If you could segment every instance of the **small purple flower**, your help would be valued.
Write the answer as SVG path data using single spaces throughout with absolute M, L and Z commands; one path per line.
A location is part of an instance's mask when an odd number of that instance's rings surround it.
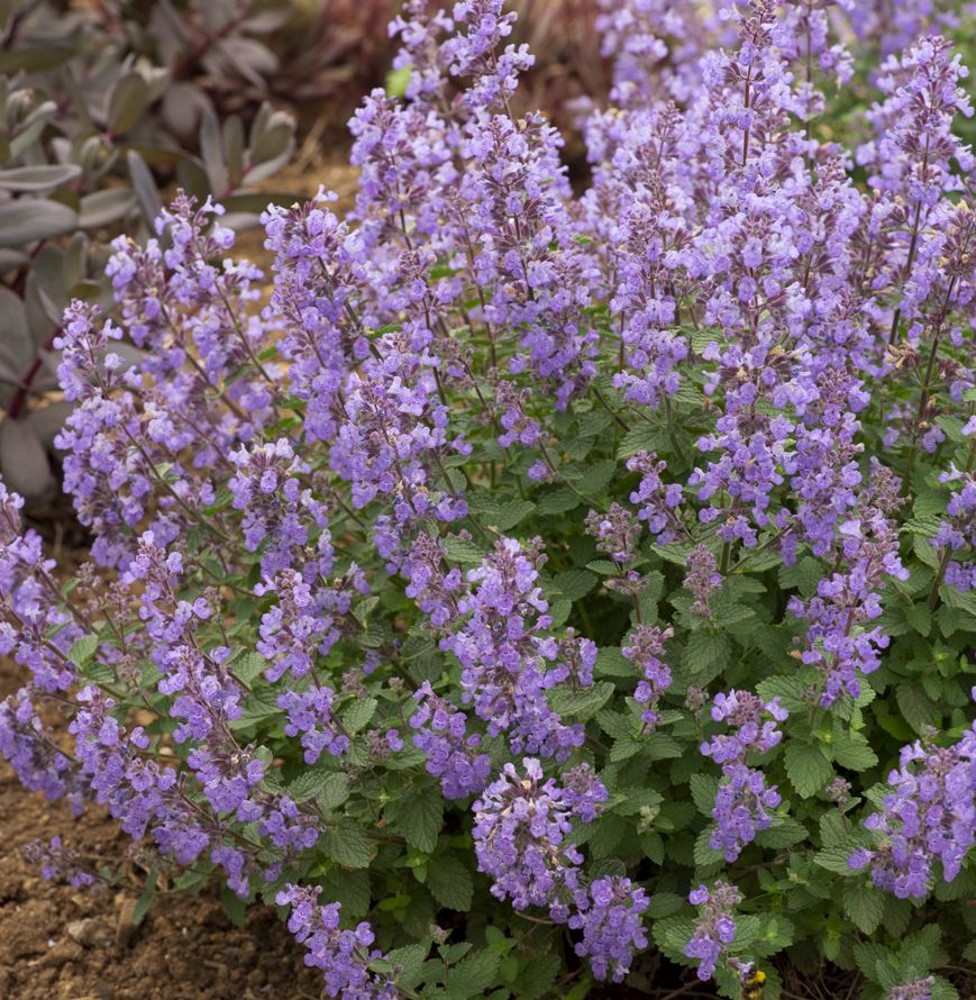
M 776 697 L 766 704 L 752 692 L 732 690 L 715 696 L 711 713 L 713 720 L 729 725 L 734 732 L 719 734 L 701 745 L 701 753 L 722 766 L 722 774 L 712 815 L 716 826 L 709 843 L 712 848 L 722 852 L 728 862 L 736 861 L 744 846 L 753 841 L 757 833 L 772 826 L 771 811 L 780 804 L 781 798 L 775 786 L 767 788 L 764 773 L 748 766 L 746 762 L 750 753 L 765 753 L 779 744 L 783 736 L 776 724 L 785 720 L 788 714 Z
M 428 680 L 413 695 L 418 707 L 408 721 L 414 731 L 413 744 L 427 756 L 426 768 L 428 773 L 440 779 L 442 793 L 446 799 L 464 798 L 481 792 L 487 785 L 490 773 L 490 758 L 481 748 L 481 736 L 477 733 L 468 733 L 466 714 L 435 694 Z
M 699 917 L 693 934 L 684 949 L 684 954 L 699 961 L 697 975 L 700 980 L 707 981 L 713 977 L 717 963 L 735 939 L 736 927 L 734 916 L 735 907 L 742 901 L 742 895 L 736 887 L 720 880 L 710 890 L 704 885 L 700 885 L 689 893 L 689 902 L 699 908 Z
M 651 903 L 643 889 L 634 886 L 629 878 L 621 876 L 597 878 L 590 886 L 587 895 L 588 906 L 583 907 L 568 919 L 568 927 L 582 931 L 582 940 L 575 945 L 577 956 L 588 957 L 595 977 L 602 982 L 608 978 L 617 983 L 623 981 L 630 969 L 634 953 L 648 947 L 648 937 L 643 927 L 641 915 Z
M 891 989 L 887 996 L 886 1000 L 932 1000 L 932 989 L 935 984 L 935 976 L 920 978 L 907 983 L 900 984 Z
M 478 868 L 493 878 L 492 893 L 498 899 L 509 899 L 517 911 L 533 906 L 545 907 L 556 904 L 565 890 L 568 876 L 574 876 L 583 859 L 577 848 L 565 842 L 571 830 L 570 816 L 574 803 L 553 779 L 545 779 L 538 759 L 526 758 L 522 762 L 523 774 L 511 763 L 505 764 L 501 776 L 486 788 L 481 798 L 473 806 L 475 821 L 473 831 Z
M 318 904 L 319 888 L 287 884 L 274 899 L 278 905 L 292 907 L 287 926 L 298 942 L 306 947 L 305 964 L 322 970 L 325 982 L 325 994 L 330 997 L 371 998 L 396 996 L 392 983 L 368 969 L 368 963 L 383 957 L 378 949 L 372 948 L 374 935 L 369 923 L 363 922 L 351 930 L 340 929 L 340 903 Z
M 646 728 L 653 728 L 659 720 L 657 706 L 664 693 L 671 687 L 672 681 L 671 669 L 661 659 L 666 643 L 675 635 L 672 627 L 662 629 L 656 626 L 638 625 L 633 632 L 627 644 L 621 647 L 622 655 L 633 662 L 641 670 L 642 676 L 634 693 L 634 700 L 643 707 L 642 720 Z
M 864 825 L 875 836 L 876 846 L 870 849 L 858 848 L 849 859 L 850 868 L 859 869 L 870 866 L 873 884 L 901 898 L 924 899 L 929 893 L 935 862 L 941 862 L 943 880 L 950 882 L 958 875 L 976 836 L 976 728 L 971 728 L 954 744 L 945 748 L 917 742 L 902 749 L 899 768 L 888 774 L 891 791 L 884 797 L 881 811 L 870 814 Z

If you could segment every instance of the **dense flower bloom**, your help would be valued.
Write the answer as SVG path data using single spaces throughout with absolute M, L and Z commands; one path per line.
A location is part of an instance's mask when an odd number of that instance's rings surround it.
M 929 976 L 901 984 L 895 987 L 888 993 L 887 1000 L 931 1000 L 932 994 L 932 988 L 935 984 L 934 976 Z
M 736 936 L 736 926 L 734 916 L 735 907 L 742 901 L 742 895 L 736 887 L 720 880 L 709 890 L 704 884 L 689 892 L 689 902 L 699 908 L 699 917 L 693 934 L 684 949 L 685 956 L 698 960 L 697 977 L 704 982 L 713 977 L 717 963 Z
M 675 635 L 672 628 L 661 629 L 656 626 L 638 625 L 627 645 L 621 647 L 622 655 L 633 662 L 641 671 L 642 677 L 634 693 L 634 700 L 643 707 L 642 720 L 646 727 L 653 727 L 660 718 L 655 707 L 672 682 L 671 670 L 661 660 L 666 642 Z
M 732 690 L 726 694 L 716 694 L 711 712 L 712 719 L 731 726 L 734 732 L 718 734 L 700 747 L 702 753 L 722 765 L 723 777 L 719 785 L 713 812 L 716 827 L 710 839 L 710 847 L 721 851 L 727 861 L 736 861 L 744 846 L 753 840 L 758 832 L 768 828 L 772 822 L 770 811 L 780 804 L 781 798 L 775 786 L 767 787 L 764 773 L 746 765 L 749 752 L 764 753 L 778 745 L 783 736 L 776 724 L 786 719 L 788 713 L 780 706 L 778 698 L 766 703 L 750 692 Z
M 932 544 L 943 549 L 946 554 L 943 576 L 946 583 L 962 592 L 976 589 L 976 563 L 968 557 L 976 542 L 976 476 L 971 472 L 964 473 L 954 468 L 940 476 L 941 480 L 952 485 L 953 493 L 946 506 L 947 518 L 941 521 L 937 534 L 931 540 Z M 970 420 L 962 433 L 969 437 L 976 433 L 976 420 Z
M 442 792 L 447 799 L 463 798 L 481 792 L 488 783 L 490 768 L 490 757 L 481 750 L 481 736 L 477 733 L 468 734 L 466 714 L 435 694 L 429 682 L 425 682 L 413 697 L 418 706 L 408 723 L 416 731 L 412 742 L 427 756 L 426 771 L 440 779 Z
M 374 934 L 369 924 L 363 921 L 353 930 L 340 930 L 340 903 L 318 905 L 318 888 L 288 884 L 276 897 L 277 905 L 292 907 L 288 922 L 289 929 L 306 949 L 305 964 L 323 970 L 327 996 L 368 1000 L 379 997 L 396 997 L 396 991 L 392 983 L 379 977 L 367 968 L 368 961 L 381 957 L 381 951 L 373 948 Z
M 342 731 L 333 711 L 334 692 L 331 688 L 312 685 L 302 693 L 289 690 L 278 696 L 278 706 L 286 712 L 288 720 L 284 730 L 288 736 L 300 736 L 306 764 L 315 764 L 324 750 L 334 756 L 340 756 L 346 752 L 349 746 L 349 737 Z
M 676 540 L 678 533 L 678 512 L 682 499 L 682 489 L 679 483 L 665 484 L 661 477 L 667 466 L 666 462 L 660 460 L 652 453 L 640 452 L 628 460 L 627 468 L 642 475 L 639 486 L 630 496 L 631 503 L 638 507 L 638 518 L 646 523 L 649 530 L 661 544 Z
M 532 63 L 501 0 L 407 1 L 396 22 L 398 85 L 369 94 L 352 121 L 355 208 L 340 217 L 332 193 L 263 213 L 267 249 L 276 255 L 269 298 L 259 269 L 229 257 L 234 235 L 221 207 L 180 193 L 144 246 L 122 236 L 105 264 L 117 309 L 72 303 L 59 333 L 61 387 L 73 409 L 58 437 L 66 487 L 92 540 L 91 561 L 65 586 L 39 535 L 21 524 L 21 501 L 0 484 L 0 653 L 23 669 L 24 687 L 0 702 L 0 750 L 25 786 L 80 808 L 93 799 L 175 866 L 213 866 L 242 900 L 272 888 L 331 996 L 396 996 L 397 964 L 375 949 L 371 925 L 343 929 L 340 906 L 295 883 L 359 866 L 342 902 L 375 912 L 381 942 L 424 937 L 446 893 L 438 880 L 469 843 L 497 901 L 548 913 L 600 979 L 621 982 L 646 947 L 649 901 L 632 866 L 664 860 L 667 882 L 685 877 L 706 843 L 730 864 L 777 841 L 758 835 L 783 816 L 782 832 L 809 831 L 797 852 L 819 849 L 813 809 L 852 811 L 867 794 L 854 735 L 911 722 L 916 680 L 953 733 L 960 727 L 957 657 L 971 618 L 966 592 L 976 586 L 976 426 L 971 334 L 976 313 L 974 156 L 956 127 L 970 112 L 963 65 L 936 30 L 953 22 L 935 2 L 599 0 L 599 24 L 614 80 L 607 107 L 578 108 L 589 170 L 583 194 L 571 185 L 562 138 L 542 114 L 513 112 L 519 76 Z M 976 735 L 907 746 L 850 862 L 895 896 L 917 899 L 961 871 L 976 829 Z M 684 952 L 707 980 L 724 960 L 739 974 L 735 909 L 765 878 L 764 862 L 741 866 L 741 883 L 692 889 L 699 915 Z M 778 789 L 798 742 L 830 738 L 837 766 L 789 821 Z M 878 100 L 860 124 L 829 128 L 828 95 L 876 56 Z M 695 743 L 719 777 L 707 831 L 687 800 Z M 32 852 L 50 873 L 86 882 L 78 861 L 56 844 Z M 922 676 L 909 631 L 935 646 L 939 676 Z M 789 721 L 779 698 L 760 698 L 767 677 L 809 710 Z M 933 983 L 923 978 L 891 989 L 897 1000 L 922 1000 Z M 417 879 L 405 912 L 382 897 Z M 52 309 L 39 284 L 29 326 Z M 408 950 L 424 977 L 439 960 Z M 68 740 L 48 723 L 67 714 Z
M 487 723 L 488 734 L 493 736 L 506 731 L 513 753 L 526 751 L 563 760 L 583 739 L 582 726 L 565 724 L 549 706 L 545 693 L 567 672 L 546 673 L 547 662 L 556 659 L 560 647 L 545 633 L 551 621 L 538 581 L 539 556 L 533 547 L 524 548 L 514 539 L 504 538 L 497 543 L 494 552 L 478 567 L 467 572 L 468 588 L 457 600 L 455 629 L 441 640 L 441 648 L 454 653 L 462 667 L 461 684 L 464 700 L 472 705 L 476 715 Z
M 595 977 L 600 980 L 610 979 L 621 983 L 629 971 L 634 952 L 647 947 L 648 939 L 642 925 L 641 914 L 651 903 L 643 889 L 634 886 L 629 878 L 616 876 L 597 879 L 590 885 L 588 892 L 588 905 L 569 918 L 568 926 L 582 931 L 582 940 L 575 945 L 576 954 L 588 957 Z
M 935 862 L 941 862 L 942 878 L 950 882 L 959 874 L 965 857 L 976 837 L 976 730 L 970 729 L 955 743 L 948 747 L 938 747 L 917 742 L 902 749 L 899 768 L 888 774 L 891 791 L 884 797 L 882 810 L 869 816 L 864 826 L 875 835 L 877 846 L 872 849 L 860 848 L 851 855 L 851 868 L 870 866 L 872 879 L 876 885 L 900 898 L 925 898 L 929 892 Z
M 897 493 L 897 483 L 887 471 L 876 466 L 870 485 L 860 493 L 858 515 L 839 525 L 841 557 L 846 564 L 844 572 L 836 572 L 818 583 L 816 596 L 805 602 L 795 597 L 790 599 L 789 609 L 794 614 L 809 621 L 806 649 L 802 653 L 803 662 L 817 665 L 825 675 L 821 705 L 828 707 L 844 694 L 857 697 L 861 689 L 860 676 L 875 671 L 880 664 L 880 651 L 887 647 L 890 640 L 878 627 L 866 629 L 863 624 L 881 615 L 880 596 L 877 589 L 887 575 L 904 581 L 908 574 L 899 557 L 897 536 L 890 516 L 900 503 Z
M 554 904 L 567 885 L 575 886 L 573 878 L 583 858 L 572 844 L 564 843 L 571 829 L 570 818 L 572 806 L 564 790 L 552 779 L 544 779 L 539 760 L 526 757 L 522 762 L 522 774 L 511 762 L 505 765 L 500 777 L 488 786 L 473 807 L 475 819 L 473 834 L 479 869 L 493 877 L 492 894 L 501 899 L 509 899 L 515 909 Z

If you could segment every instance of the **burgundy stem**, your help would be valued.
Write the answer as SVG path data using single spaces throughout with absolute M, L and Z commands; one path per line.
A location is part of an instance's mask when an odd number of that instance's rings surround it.
M 7 411 L 8 418 L 16 420 L 21 416 L 30 393 L 33 382 L 41 368 L 43 364 L 43 360 L 39 353 L 20 380 L 20 384 L 13 397 Z M 50 350 L 54 347 L 54 341 L 61 333 L 60 327 L 51 333 L 40 348 L 41 351 Z

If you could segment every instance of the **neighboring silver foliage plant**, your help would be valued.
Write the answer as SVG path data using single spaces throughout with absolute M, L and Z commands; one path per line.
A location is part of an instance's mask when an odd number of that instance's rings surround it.
M 246 189 L 276 173 L 291 158 L 296 128 L 292 116 L 261 102 L 248 127 L 237 114 L 220 119 L 209 94 L 196 79 L 206 74 L 209 86 L 230 86 L 234 79 L 244 80 L 257 96 L 265 74 L 278 68 L 275 56 L 256 36 L 276 29 L 288 15 L 288 5 L 226 0 L 192 3 L 183 11 L 172 4 L 100 3 L 81 11 L 60 3 L 0 0 L 0 473 L 8 485 L 30 499 L 50 498 L 58 489 L 49 454 L 52 441 L 71 406 L 48 396 L 56 386 L 57 357 L 53 347 L 65 305 L 73 298 L 110 302 L 104 279 L 107 240 L 121 230 L 132 231 L 160 211 L 156 177 L 173 180 L 202 199 L 211 194 L 227 207 L 229 224 L 242 227 L 272 198 Z

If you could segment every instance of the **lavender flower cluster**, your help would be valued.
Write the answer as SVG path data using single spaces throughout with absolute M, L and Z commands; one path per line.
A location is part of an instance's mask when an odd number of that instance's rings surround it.
M 722 852 L 726 861 L 733 862 L 738 858 L 744 846 L 752 841 L 758 832 L 770 827 L 772 820 L 770 812 L 780 804 L 781 798 L 775 786 L 767 787 L 764 773 L 745 764 L 750 753 L 765 753 L 780 743 L 782 735 L 776 724 L 785 720 L 789 715 L 775 699 L 765 705 L 758 696 L 751 693 L 732 690 L 728 694 L 720 693 L 716 695 L 710 714 L 715 721 L 725 723 L 733 729 L 732 734 L 719 734 L 701 746 L 701 753 L 721 765 L 723 776 L 718 788 L 713 815 L 716 825 L 710 840 L 711 847 Z
M 408 1 L 393 25 L 404 96 L 374 90 L 350 123 L 359 185 L 354 208 L 340 218 L 331 193 L 262 215 L 273 274 L 231 256 L 234 237 L 220 206 L 179 195 L 145 246 L 120 236 L 107 267 L 116 302 L 110 317 L 77 300 L 63 317 L 59 378 L 73 411 L 57 441 L 78 519 L 92 535 L 90 558 L 66 586 L 15 496 L 0 484 L 0 651 L 24 670 L 24 687 L 0 703 L 0 750 L 26 786 L 81 810 L 96 801 L 169 862 L 285 908 L 329 996 L 417 996 L 467 985 L 472 995 L 528 989 L 527 917 L 566 976 L 623 982 L 651 945 L 721 980 L 752 947 L 764 959 L 798 941 L 848 963 L 875 913 L 897 928 L 898 900 L 920 899 L 967 868 L 976 816 L 976 741 L 964 689 L 975 634 L 976 388 L 971 332 L 976 318 L 974 159 L 957 126 L 970 112 L 963 64 L 943 34 L 962 10 L 921 3 L 891 19 L 883 2 L 602 3 L 601 29 L 616 74 L 611 107 L 580 108 L 589 177 L 578 194 L 563 164 L 563 140 L 542 115 L 514 112 L 519 75 L 531 62 L 499 0 Z M 87 882 L 61 842 L 33 851 L 50 874 Z M 828 117 L 850 80 L 877 99 L 862 116 Z M 839 823 L 852 838 L 839 864 L 827 840 Z M 443 921 L 441 911 L 475 909 L 478 919 Z M 821 943 L 823 926 L 845 928 L 843 942 Z M 846 878 L 868 901 L 858 908 L 840 884 Z

